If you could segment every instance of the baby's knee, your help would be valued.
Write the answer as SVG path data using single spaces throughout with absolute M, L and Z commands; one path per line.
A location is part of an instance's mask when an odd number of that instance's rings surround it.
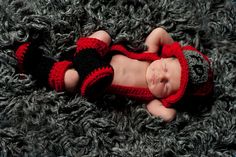
M 73 69 L 70 69 L 66 71 L 65 74 L 64 78 L 65 90 L 68 92 L 72 93 L 76 92 L 79 80 L 79 75 L 77 71 Z
M 104 42 L 108 45 L 110 45 L 111 41 L 111 37 L 107 32 L 103 30 L 100 30 L 93 33 L 93 34 L 88 37 L 91 38 L 95 38 L 100 40 Z

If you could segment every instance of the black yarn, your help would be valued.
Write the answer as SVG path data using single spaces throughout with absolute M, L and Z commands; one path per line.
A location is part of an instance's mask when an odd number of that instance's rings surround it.
M 79 74 L 81 82 L 85 79 L 86 76 L 96 69 L 98 69 L 109 65 L 105 62 L 103 60 L 99 53 L 95 50 L 97 49 L 92 49 L 88 48 L 88 49 L 81 50 L 80 52 L 77 52 L 73 60 L 73 66 L 77 71 Z
M 57 61 L 55 59 L 48 57 L 42 56 L 39 61 L 37 65 L 33 68 L 32 69 L 32 73 L 31 71 L 32 77 L 33 75 L 38 82 L 39 83 L 44 86 L 49 86 L 48 82 L 50 71 L 51 71 L 53 66 Z
M 96 49 L 91 48 L 87 48 L 75 53 L 75 56 L 73 60 L 73 66 L 78 73 L 80 79 L 78 87 L 79 87 L 80 89 L 81 85 L 87 77 L 96 71 L 98 71 L 105 68 L 111 68 L 112 70 L 112 67 L 106 62 L 104 60 L 97 51 Z M 109 76 L 103 77 L 99 79 L 99 80 L 86 90 L 87 91 L 85 95 L 88 99 L 93 100 L 103 95 L 105 91 L 105 90 L 111 83 L 113 78 L 113 74 L 112 74 Z
M 49 74 L 53 66 L 56 62 L 56 60 L 52 58 L 44 56 L 43 54 L 44 54 L 43 50 L 38 47 L 38 44 L 34 43 L 36 42 L 31 42 L 24 57 L 23 65 L 24 69 L 27 74 L 31 74 L 37 81 L 37 82 L 41 84 L 41 85 L 48 86 L 48 82 Z

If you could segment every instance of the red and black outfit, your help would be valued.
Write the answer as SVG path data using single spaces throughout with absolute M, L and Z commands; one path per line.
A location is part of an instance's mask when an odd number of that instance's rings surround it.
M 160 56 L 156 53 L 147 53 L 149 52 L 142 53 L 138 53 L 132 52 L 128 50 L 122 45 L 112 45 L 110 53 L 118 54 L 116 53 L 122 54 L 130 58 L 145 61 L 151 62 L 163 58 L 175 57 L 179 60 L 181 67 L 181 73 L 180 86 L 179 90 L 175 93 L 165 98 L 159 99 L 165 107 L 172 107 L 184 96 L 206 96 L 211 94 L 213 87 L 213 77 L 212 70 L 210 67 L 210 63 L 207 57 L 193 47 L 191 46 L 181 46 L 177 41 L 172 44 L 168 45 L 163 45 Z M 130 97 L 135 99 L 149 102 L 155 98 L 148 88 L 132 87 L 128 86 L 116 85 L 112 85 L 108 88 L 108 92 L 116 94 Z
M 82 96 L 85 96 L 91 98 L 95 98 L 105 91 L 116 94 L 148 102 L 155 98 L 149 90 L 148 88 L 131 87 L 119 85 L 112 85 L 112 83 L 114 72 L 108 61 L 107 63 L 105 57 L 109 55 L 122 54 L 130 58 L 145 61 L 151 62 L 162 58 L 175 57 L 179 60 L 181 67 L 181 81 L 179 90 L 175 93 L 165 98 L 159 99 L 165 107 L 171 107 L 185 95 L 204 96 L 209 94 L 212 92 L 213 86 L 212 70 L 210 67 L 210 63 L 207 57 L 191 46 L 186 46 L 182 47 L 179 43 L 176 42 L 170 45 L 164 45 L 159 57 L 156 53 L 137 53 L 129 51 L 122 45 L 114 45 L 110 48 L 103 42 L 94 38 L 80 38 L 77 42 L 77 49 L 72 61 L 63 61 L 59 62 L 54 60 L 54 59 L 43 56 L 41 50 L 31 43 L 25 43 L 18 48 L 16 55 L 19 65 L 19 69 L 23 72 L 30 73 L 37 79 L 45 84 L 48 84 L 49 86 L 57 91 L 64 91 L 64 77 L 66 70 L 72 67 L 76 69 L 80 76 L 79 87 Z
M 110 85 L 113 79 L 113 70 L 111 66 L 107 63 L 103 61 L 103 56 L 110 50 L 107 44 L 97 39 L 93 38 L 80 38 L 77 42 L 77 47 L 76 51 L 72 60 L 56 61 L 55 59 L 44 56 L 42 51 L 37 45 L 37 43 L 32 43 L 30 42 L 22 44 L 16 51 L 16 57 L 18 62 L 18 66 L 21 73 L 25 73 L 30 74 L 41 83 L 48 86 L 53 89 L 59 92 L 65 90 L 64 77 L 67 70 L 71 68 L 75 68 L 80 76 L 79 87 L 82 96 L 85 96 L 90 98 L 94 98 L 99 95 L 105 90 L 108 85 Z

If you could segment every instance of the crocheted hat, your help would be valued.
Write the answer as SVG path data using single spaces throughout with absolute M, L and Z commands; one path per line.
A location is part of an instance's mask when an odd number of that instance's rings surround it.
M 170 57 L 175 57 L 179 60 L 181 67 L 181 77 L 180 81 L 181 81 L 179 90 L 175 93 L 165 98 L 161 99 L 162 102 L 165 107 L 169 107 L 173 106 L 173 104 L 180 100 L 184 95 L 191 96 L 204 96 L 208 95 L 212 92 L 213 86 L 213 77 L 212 70 L 210 67 L 210 63 L 207 57 L 193 47 L 191 46 L 187 46 L 181 47 L 181 46 L 178 42 L 174 42 L 173 44 L 168 45 L 164 45 L 162 49 L 161 57 L 165 58 Z

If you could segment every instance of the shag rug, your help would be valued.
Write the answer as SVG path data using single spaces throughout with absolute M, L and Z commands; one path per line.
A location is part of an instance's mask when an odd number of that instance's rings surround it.
M 0 139 L 0 157 L 20 156 L 31 157 L 37 156 L 50 157 L 58 156 L 69 157 L 93 157 L 97 156 L 144 157 L 162 156 L 171 157 L 179 156 L 192 157 L 231 157 L 236 156 L 236 25 L 236 0 L 230 0 L 103 0 L 4 0 L 0 0 Z M 200 109 L 189 112 L 184 110 L 178 112 L 176 119 L 170 123 L 165 123 L 160 119 L 149 114 L 146 110 L 144 104 L 112 95 L 107 95 L 95 102 L 90 102 L 78 95 L 69 95 L 65 93 L 58 93 L 43 86 L 38 85 L 36 81 L 29 75 L 18 74 L 16 70 L 16 60 L 13 52 L 20 43 L 36 38 L 44 34 L 44 42 L 40 45 L 45 54 L 58 59 L 68 53 L 75 48 L 75 42 L 78 37 L 86 36 L 100 29 L 108 31 L 111 35 L 114 43 L 128 41 L 130 48 L 143 49 L 145 37 L 157 26 L 164 26 L 174 39 L 184 44 L 191 44 L 210 57 L 214 71 L 214 94 L 212 100 L 204 103 Z

